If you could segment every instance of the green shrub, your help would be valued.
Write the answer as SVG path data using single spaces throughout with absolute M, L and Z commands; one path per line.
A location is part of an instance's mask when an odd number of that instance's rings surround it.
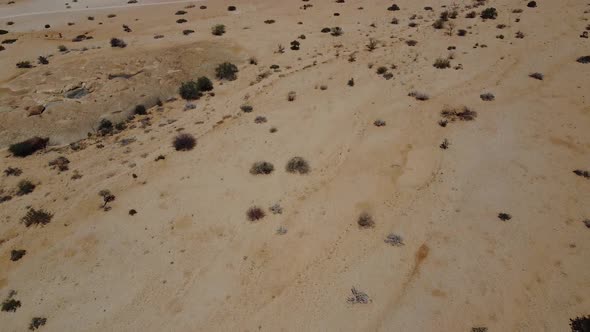
M 31 181 L 27 180 L 22 180 L 17 184 L 18 188 L 17 195 L 20 196 L 26 195 L 33 192 L 36 187 Z
M 301 157 L 292 157 L 288 162 L 286 166 L 286 171 L 290 173 L 293 173 L 306 174 L 310 171 L 310 167 L 307 161 Z
M 231 81 L 235 80 L 237 78 L 236 74 L 238 70 L 237 66 L 233 64 L 228 62 L 223 62 L 225 63 L 219 64 L 215 70 L 217 79 L 225 79 Z
M 26 140 L 22 142 L 16 143 L 9 146 L 9 151 L 15 156 L 20 157 L 24 157 L 28 156 L 41 149 L 45 148 L 50 138 L 33 137 L 33 138 Z
M 183 82 L 179 90 L 179 93 L 183 99 L 188 100 L 192 100 L 200 98 L 201 94 L 201 91 L 200 91 L 198 82 L 193 81 L 189 81 L 187 82 Z
M 226 32 L 225 27 L 226 26 L 222 24 L 218 24 L 212 27 L 212 34 L 216 36 L 220 36 L 224 34 Z
M 484 9 L 480 15 L 480 17 L 483 19 L 496 19 L 498 15 L 497 11 L 495 8 L 491 7 L 489 8 Z
M 199 90 L 200 91 L 204 92 L 213 90 L 213 85 L 212 81 L 208 78 L 203 76 L 204 77 L 199 77 L 197 80 L 197 87 Z

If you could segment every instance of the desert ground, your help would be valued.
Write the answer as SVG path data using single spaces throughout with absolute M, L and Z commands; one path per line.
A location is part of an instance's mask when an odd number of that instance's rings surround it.
M 88 0 L 68 1 L 0 0 L 0 274 L 0 331 L 525 331 L 590 331 L 590 5 L 587 0 L 540 1 L 504 0 L 427 1 L 423 0 L 236 1 Z

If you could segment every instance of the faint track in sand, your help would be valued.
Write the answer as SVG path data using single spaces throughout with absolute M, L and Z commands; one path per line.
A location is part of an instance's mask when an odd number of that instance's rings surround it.
M 4 16 L 0 17 L 0 19 L 7 19 L 21 17 L 34 16 L 50 14 L 68 13 L 88 11 L 97 10 L 112 9 L 131 8 L 135 7 L 156 6 L 184 3 L 199 2 L 203 0 L 177 0 L 179 1 L 174 1 L 158 3 L 134 4 L 128 4 L 117 6 L 111 6 L 97 7 L 87 8 L 71 9 L 51 11 L 35 12 Z

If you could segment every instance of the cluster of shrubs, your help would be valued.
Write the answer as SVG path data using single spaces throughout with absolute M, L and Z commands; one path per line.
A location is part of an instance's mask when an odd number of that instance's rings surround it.
M 202 93 L 213 90 L 213 83 L 209 78 L 205 77 L 200 77 L 195 81 L 190 81 L 182 83 L 179 89 L 179 93 L 183 99 L 188 100 L 192 100 L 199 99 L 202 95 Z

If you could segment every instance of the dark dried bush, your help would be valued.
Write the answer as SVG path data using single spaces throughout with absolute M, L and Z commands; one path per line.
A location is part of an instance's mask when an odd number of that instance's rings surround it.
M 266 174 L 264 175 L 271 174 L 274 170 L 274 165 L 271 163 L 265 161 L 261 161 L 259 162 L 255 162 L 252 166 L 250 170 L 251 174 L 255 175 Z
M 17 177 L 21 175 L 22 174 L 22 170 L 18 168 L 8 167 L 4 170 L 4 174 L 7 176 L 17 176 Z
M 499 219 L 503 221 L 507 221 L 513 218 L 512 217 L 510 214 L 504 213 L 499 213 L 498 216 Z
M 458 120 L 465 121 L 470 121 L 474 120 L 477 116 L 477 112 L 474 111 L 465 106 L 460 109 L 454 109 L 446 108 L 441 111 L 441 116 L 446 119 L 450 121 L 454 121 Z
M 33 225 L 37 226 L 40 225 L 42 226 L 48 224 L 51 220 L 54 215 L 42 209 L 36 210 L 33 208 L 28 210 L 27 214 L 22 218 L 22 222 L 24 223 L 27 228 Z
M 134 110 L 134 114 L 137 115 L 146 115 L 147 113 L 146 107 L 143 105 L 137 105 Z
M 26 69 L 31 68 L 33 67 L 30 61 L 20 61 L 22 62 L 18 62 L 16 65 L 17 68 L 22 68 Z
M 193 100 L 198 99 L 202 96 L 201 91 L 197 82 L 193 81 L 187 81 L 189 82 L 184 82 L 182 83 L 180 88 L 179 89 L 179 93 L 182 98 L 186 100 Z
M 247 216 L 248 220 L 252 221 L 256 221 L 261 219 L 265 217 L 265 212 L 260 208 L 256 206 L 254 206 L 249 208 L 246 214 L 247 214 Z
M 110 41 L 110 43 L 111 47 L 116 48 L 124 48 L 128 45 L 122 40 L 117 38 L 112 38 Z
M 573 318 L 575 319 L 570 319 L 570 322 L 571 332 L 590 332 L 590 315 L 586 316 L 584 316 Z
M 20 306 L 21 308 L 21 301 L 16 300 L 12 298 L 6 298 L 2 303 L 1 310 L 4 312 L 15 312 Z
M 196 143 L 196 140 L 193 135 L 186 133 L 181 133 L 174 138 L 173 143 L 174 148 L 175 147 L 176 151 L 187 151 L 191 150 L 195 147 Z
M 590 179 L 590 173 L 589 171 L 581 170 L 574 170 L 573 173 L 577 175 L 585 178 Z
M 409 93 L 408 96 L 413 97 L 417 100 L 421 101 L 425 101 L 429 99 L 429 96 L 426 94 L 421 92 L 415 91 L 413 91 Z
M 46 324 L 47 318 L 41 317 L 33 317 L 29 326 L 29 330 L 31 330 L 32 331 L 37 329 Z
M 433 65 L 435 68 L 442 69 L 450 68 L 451 67 L 450 62 L 450 60 L 446 58 L 438 58 Z
M 539 80 L 543 80 L 544 79 L 544 75 L 541 73 L 536 72 L 534 73 L 529 74 L 529 77 Z
M 44 149 L 47 145 L 49 138 L 34 137 L 29 139 L 22 142 L 16 143 L 9 146 L 9 150 L 14 156 L 19 157 L 25 157 L 30 155 L 34 153 L 39 150 Z
M 590 56 L 583 56 L 579 57 L 576 61 L 579 63 L 586 64 L 590 63 Z
M 360 228 L 371 228 L 375 226 L 375 222 L 372 217 L 372 216 L 365 212 L 362 212 L 357 221 L 357 225 L 358 224 Z
M 103 136 L 107 135 L 112 133 L 113 129 L 113 124 L 110 120 L 106 119 L 103 118 L 99 123 L 97 130 L 98 133 Z
M 301 157 L 292 157 L 288 162 L 286 166 L 286 171 L 290 173 L 294 173 L 305 174 L 309 173 L 310 169 L 310 167 L 307 161 Z
M 17 261 L 19 260 L 26 255 L 26 250 L 22 249 L 20 250 L 12 250 L 11 253 L 11 261 Z
M 483 101 L 492 101 L 496 98 L 495 97 L 492 93 L 483 93 L 485 94 L 481 94 L 480 97 Z

